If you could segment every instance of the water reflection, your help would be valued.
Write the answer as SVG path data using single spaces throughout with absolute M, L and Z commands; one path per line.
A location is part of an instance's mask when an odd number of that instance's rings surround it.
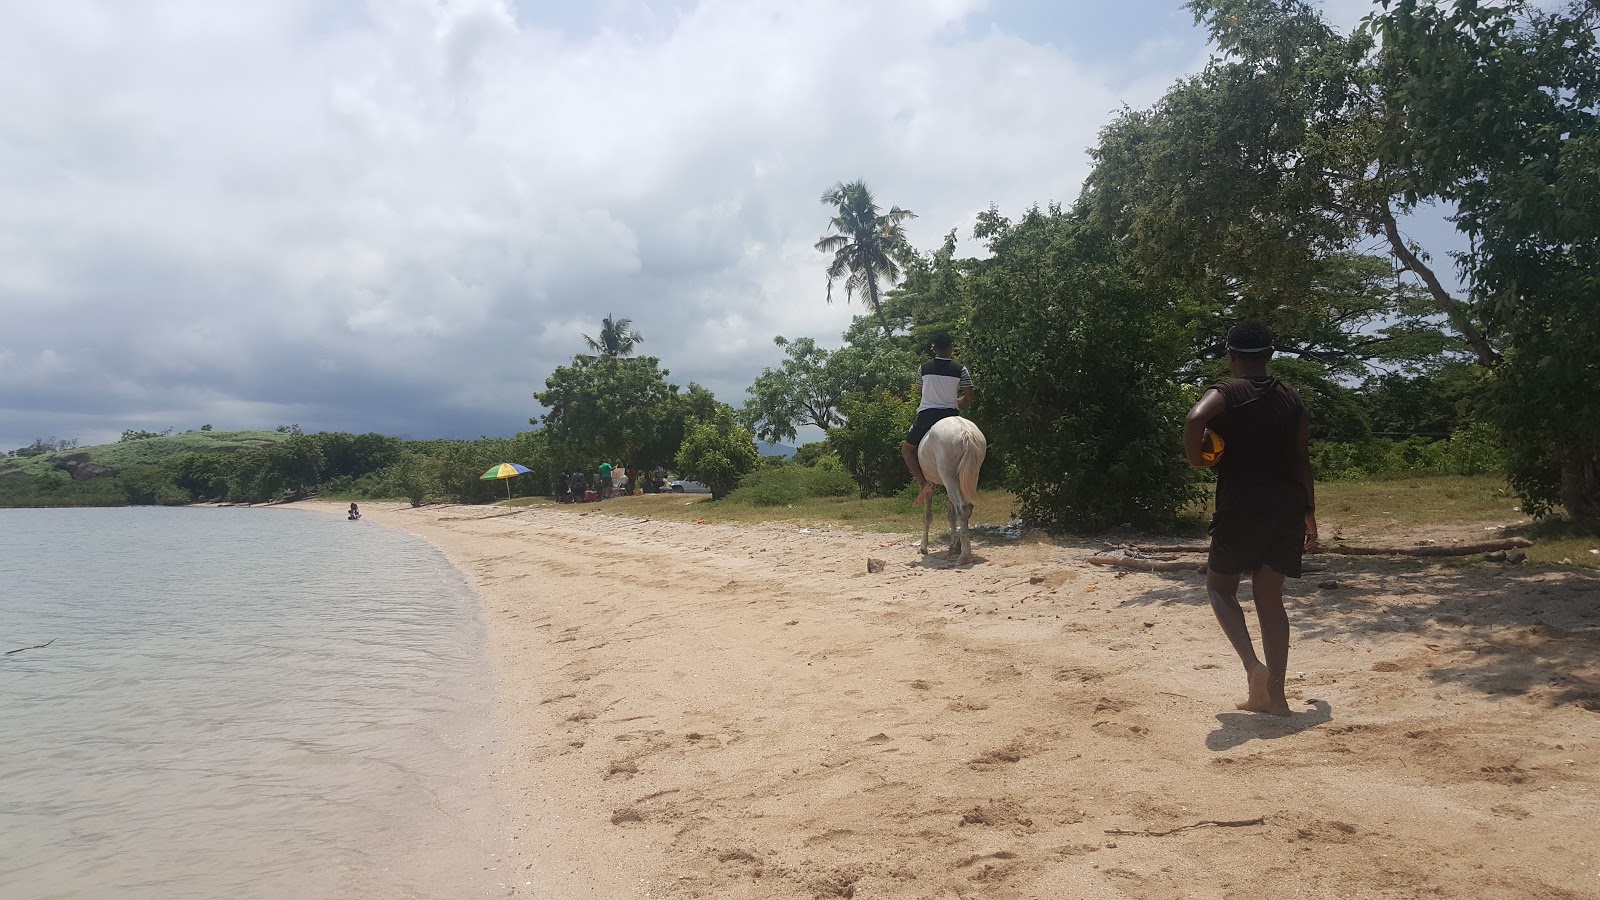
M 0 650 L 57 640 L 50 647 L 0 658 L 0 893 L 5 897 L 117 898 L 286 897 L 459 897 L 488 895 L 495 828 L 482 763 L 487 742 L 489 677 L 482 662 L 480 626 L 468 587 L 431 546 L 411 536 L 336 517 L 288 510 L 121 509 L 117 510 L 0 510 Z

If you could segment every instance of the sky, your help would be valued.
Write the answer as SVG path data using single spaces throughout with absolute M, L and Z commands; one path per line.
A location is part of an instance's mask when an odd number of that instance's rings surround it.
M 824 302 L 826 258 L 812 247 L 828 225 L 821 195 L 835 183 L 864 178 L 882 204 L 912 209 L 911 242 L 930 251 L 953 229 L 969 254 L 974 217 L 992 204 L 1007 214 L 1078 196 L 1098 130 L 1123 106 L 1146 107 L 1208 57 L 1203 34 L 1177 3 L 1133 0 L 1112 4 L 1058 0 L 591 0 L 581 3 L 528 0 L 50 0 L 0 0 L 0 450 L 51 436 L 101 444 L 128 430 L 301 427 L 425 438 L 515 434 L 542 412 L 532 396 L 608 314 L 630 318 L 677 385 L 698 382 L 737 407 L 753 377 L 782 358 L 771 338 L 810 336 L 831 347 L 860 306 Z M 1334 0 L 1327 15 L 1346 27 L 1368 11 L 1365 2 Z

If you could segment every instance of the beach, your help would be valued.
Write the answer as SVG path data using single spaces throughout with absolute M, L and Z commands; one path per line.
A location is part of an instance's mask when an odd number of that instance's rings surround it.
M 1085 564 L 1091 542 L 978 540 L 971 568 L 920 555 L 908 536 L 789 526 L 722 526 L 653 520 L 652 504 L 688 502 L 681 497 L 622 498 L 595 508 L 363 505 L 367 523 L 403 529 L 433 542 L 479 593 L 497 688 L 492 766 L 511 852 L 504 861 L 509 894 L 556 898 L 1586 897 L 1600 887 L 1600 576 L 1584 571 L 1315 556 L 1324 571 L 1290 583 L 1289 720 L 1234 711 L 1245 679 L 1211 614 L 1196 574 L 1119 573 Z M 339 503 L 298 504 L 339 514 Z

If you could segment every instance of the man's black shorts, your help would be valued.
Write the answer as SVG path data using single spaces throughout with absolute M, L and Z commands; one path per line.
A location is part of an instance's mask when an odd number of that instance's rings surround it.
M 954 408 L 929 408 L 919 411 L 913 424 L 906 436 L 905 440 L 913 445 L 918 445 L 935 423 L 942 419 L 959 414 L 959 410 Z
M 1303 514 L 1293 511 L 1267 513 L 1248 511 L 1217 512 L 1211 527 L 1212 537 L 1208 560 L 1208 569 L 1225 574 L 1242 574 L 1252 572 L 1265 565 L 1288 577 L 1300 578 L 1305 529 Z

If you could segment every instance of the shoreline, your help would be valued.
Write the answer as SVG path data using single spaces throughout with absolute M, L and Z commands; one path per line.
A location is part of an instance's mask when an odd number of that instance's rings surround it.
M 548 897 L 1164 897 L 1283 893 L 1286 880 L 1305 896 L 1583 894 L 1599 870 L 1600 828 L 1581 812 L 1600 798 L 1600 717 L 1583 704 L 1600 697 L 1600 580 L 1588 574 L 1449 568 L 1409 561 L 1329 560 L 1335 591 L 1307 579 L 1291 585 L 1290 721 L 1234 712 L 1244 682 L 1193 578 L 1090 570 L 1086 550 L 1038 543 L 979 542 L 977 565 L 965 571 L 922 560 L 901 536 L 767 526 L 700 525 L 542 508 L 370 505 L 364 516 L 429 540 L 478 592 L 497 693 L 493 780 L 503 808 L 517 895 Z M 1186 829 L 1161 838 L 1107 833 L 1164 831 L 1204 820 L 1250 821 L 1256 826 Z M 292 506 L 341 512 L 345 503 L 309 500 Z M 886 559 L 887 572 L 868 575 L 865 557 Z

